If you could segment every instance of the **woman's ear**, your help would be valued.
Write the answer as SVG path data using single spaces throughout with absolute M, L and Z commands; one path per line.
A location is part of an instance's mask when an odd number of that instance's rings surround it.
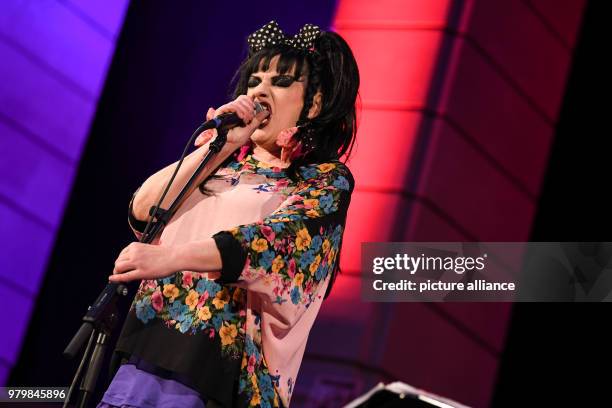
M 313 102 L 311 107 L 308 113 L 308 119 L 311 119 L 317 116 L 318 116 L 321 111 L 322 105 L 322 95 L 321 91 L 317 91 L 313 98 Z

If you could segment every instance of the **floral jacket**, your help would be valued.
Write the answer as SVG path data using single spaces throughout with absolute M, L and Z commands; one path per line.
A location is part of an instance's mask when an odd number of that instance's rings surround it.
M 271 166 L 249 155 L 222 168 L 206 184 L 207 193 L 196 191 L 187 199 L 162 233 L 161 243 L 180 243 L 212 236 L 221 254 L 223 265 L 221 272 L 205 273 L 182 271 L 164 279 L 142 281 L 132 305 L 115 351 L 125 355 L 135 354 L 163 369 L 178 373 L 203 395 L 225 406 L 288 407 L 309 334 L 338 262 L 347 211 L 354 183 L 350 170 L 339 161 L 300 167 L 297 180 L 290 179 L 283 169 Z

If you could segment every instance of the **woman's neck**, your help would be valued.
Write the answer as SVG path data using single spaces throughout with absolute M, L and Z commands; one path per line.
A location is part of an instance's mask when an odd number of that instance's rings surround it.
M 279 150 L 276 154 L 271 152 L 267 150 L 263 147 L 255 144 L 253 148 L 253 156 L 258 160 L 265 163 L 282 168 L 288 167 L 290 164 L 290 162 L 281 161 L 280 157 L 281 151 Z

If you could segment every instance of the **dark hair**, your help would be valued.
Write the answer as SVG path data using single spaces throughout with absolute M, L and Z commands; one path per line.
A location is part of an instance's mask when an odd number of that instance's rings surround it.
M 302 50 L 283 44 L 267 47 L 250 55 L 241 65 L 234 78 L 235 86 L 234 97 L 247 93 L 247 83 L 252 73 L 260 69 L 267 70 L 273 57 L 279 56 L 277 69 L 282 75 L 295 67 L 294 76 L 299 77 L 304 73 L 307 77 L 307 85 L 304 95 L 304 105 L 297 124 L 301 128 L 297 135 L 306 147 L 305 154 L 292 162 L 287 172 L 291 176 L 295 176 L 296 169 L 307 164 L 337 160 L 345 154 L 350 155 L 354 143 L 357 128 L 356 121 L 356 102 L 359 86 L 359 74 L 357 64 L 350 48 L 346 42 L 339 34 L 332 32 L 322 32 L 314 43 L 314 51 Z M 319 90 L 322 94 L 322 103 L 320 112 L 314 119 L 308 119 L 307 115 L 312 105 L 313 98 Z

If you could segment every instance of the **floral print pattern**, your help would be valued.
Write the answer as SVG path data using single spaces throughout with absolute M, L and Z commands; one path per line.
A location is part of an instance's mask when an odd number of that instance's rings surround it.
M 336 266 L 351 189 L 350 174 L 345 166 L 338 162 L 305 166 L 299 169 L 300 180 L 295 182 L 288 178 L 283 169 L 265 164 L 248 155 L 239 162 L 234 161 L 217 173 L 233 178 L 232 186 L 240 182 L 240 178 L 246 174 L 265 175 L 265 181 L 252 188 L 262 194 L 280 194 L 284 201 L 279 208 L 260 222 L 238 226 L 227 231 L 236 239 L 246 254 L 246 262 L 238 280 L 246 283 L 246 289 L 227 283 L 220 284 L 199 273 L 181 271 L 164 279 L 142 281 L 133 304 L 137 319 L 146 324 L 157 317 L 169 328 L 188 336 L 204 333 L 212 340 L 218 338 L 222 356 L 240 362 L 239 399 L 247 406 L 276 407 L 288 404 L 296 380 L 290 376 L 282 378 L 278 371 L 272 375 L 267 365 L 261 342 L 261 320 L 257 311 L 247 307 L 247 291 L 261 292 L 263 287 L 273 303 L 306 309 L 315 299 L 318 287 L 332 272 Z M 262 281 L 266 284 L 255 289 L 254 283 Z
M 304 167 L 299 171 L 304 180 L 299 182 L 282 207 L 258 223 L 237 227 L 229 231 L 242 245 L 247 255 L 247 261 L 241 276 L 241 280 L 252 281 L 263 279 L 270 284 L 275 303 L 287 302 L 308 307 L 318 284 L 330 274 L 335 266 L 344 226 L 339 221 L 325 220 L 325 217 L 338 211 L 338 206 L 349 193 L 350 185 L 341 168 L 332 162 Z
M 243 354 L 239 384 L 239 393 L 246 406 L 253 407 L 260 407 L 264 408 L 279 407 L 279 396 L 274 387 L 279 387 L 280 375 L 271 375 L 263 357 L 261 344 L 256 344 L 253 338 L 247 335 L 245 343 L 245 350 Z
M 221 343 L 223 356 L 235 359 L 240 358 L 244 346 L 246 290 L 237 287 L 222 286 L 196 273 L 190 272 L 179 272 L 173 276 L 159 280 L 145 280 L 141 284 L 135 298 L 135 309 L 137 318 L 145 324 L 156 316 L 161 318 L 167 327 L 176 329 L 184 334 L 192 335 L 200 331 L 204 331 L 212 338 L 219 334 Z

